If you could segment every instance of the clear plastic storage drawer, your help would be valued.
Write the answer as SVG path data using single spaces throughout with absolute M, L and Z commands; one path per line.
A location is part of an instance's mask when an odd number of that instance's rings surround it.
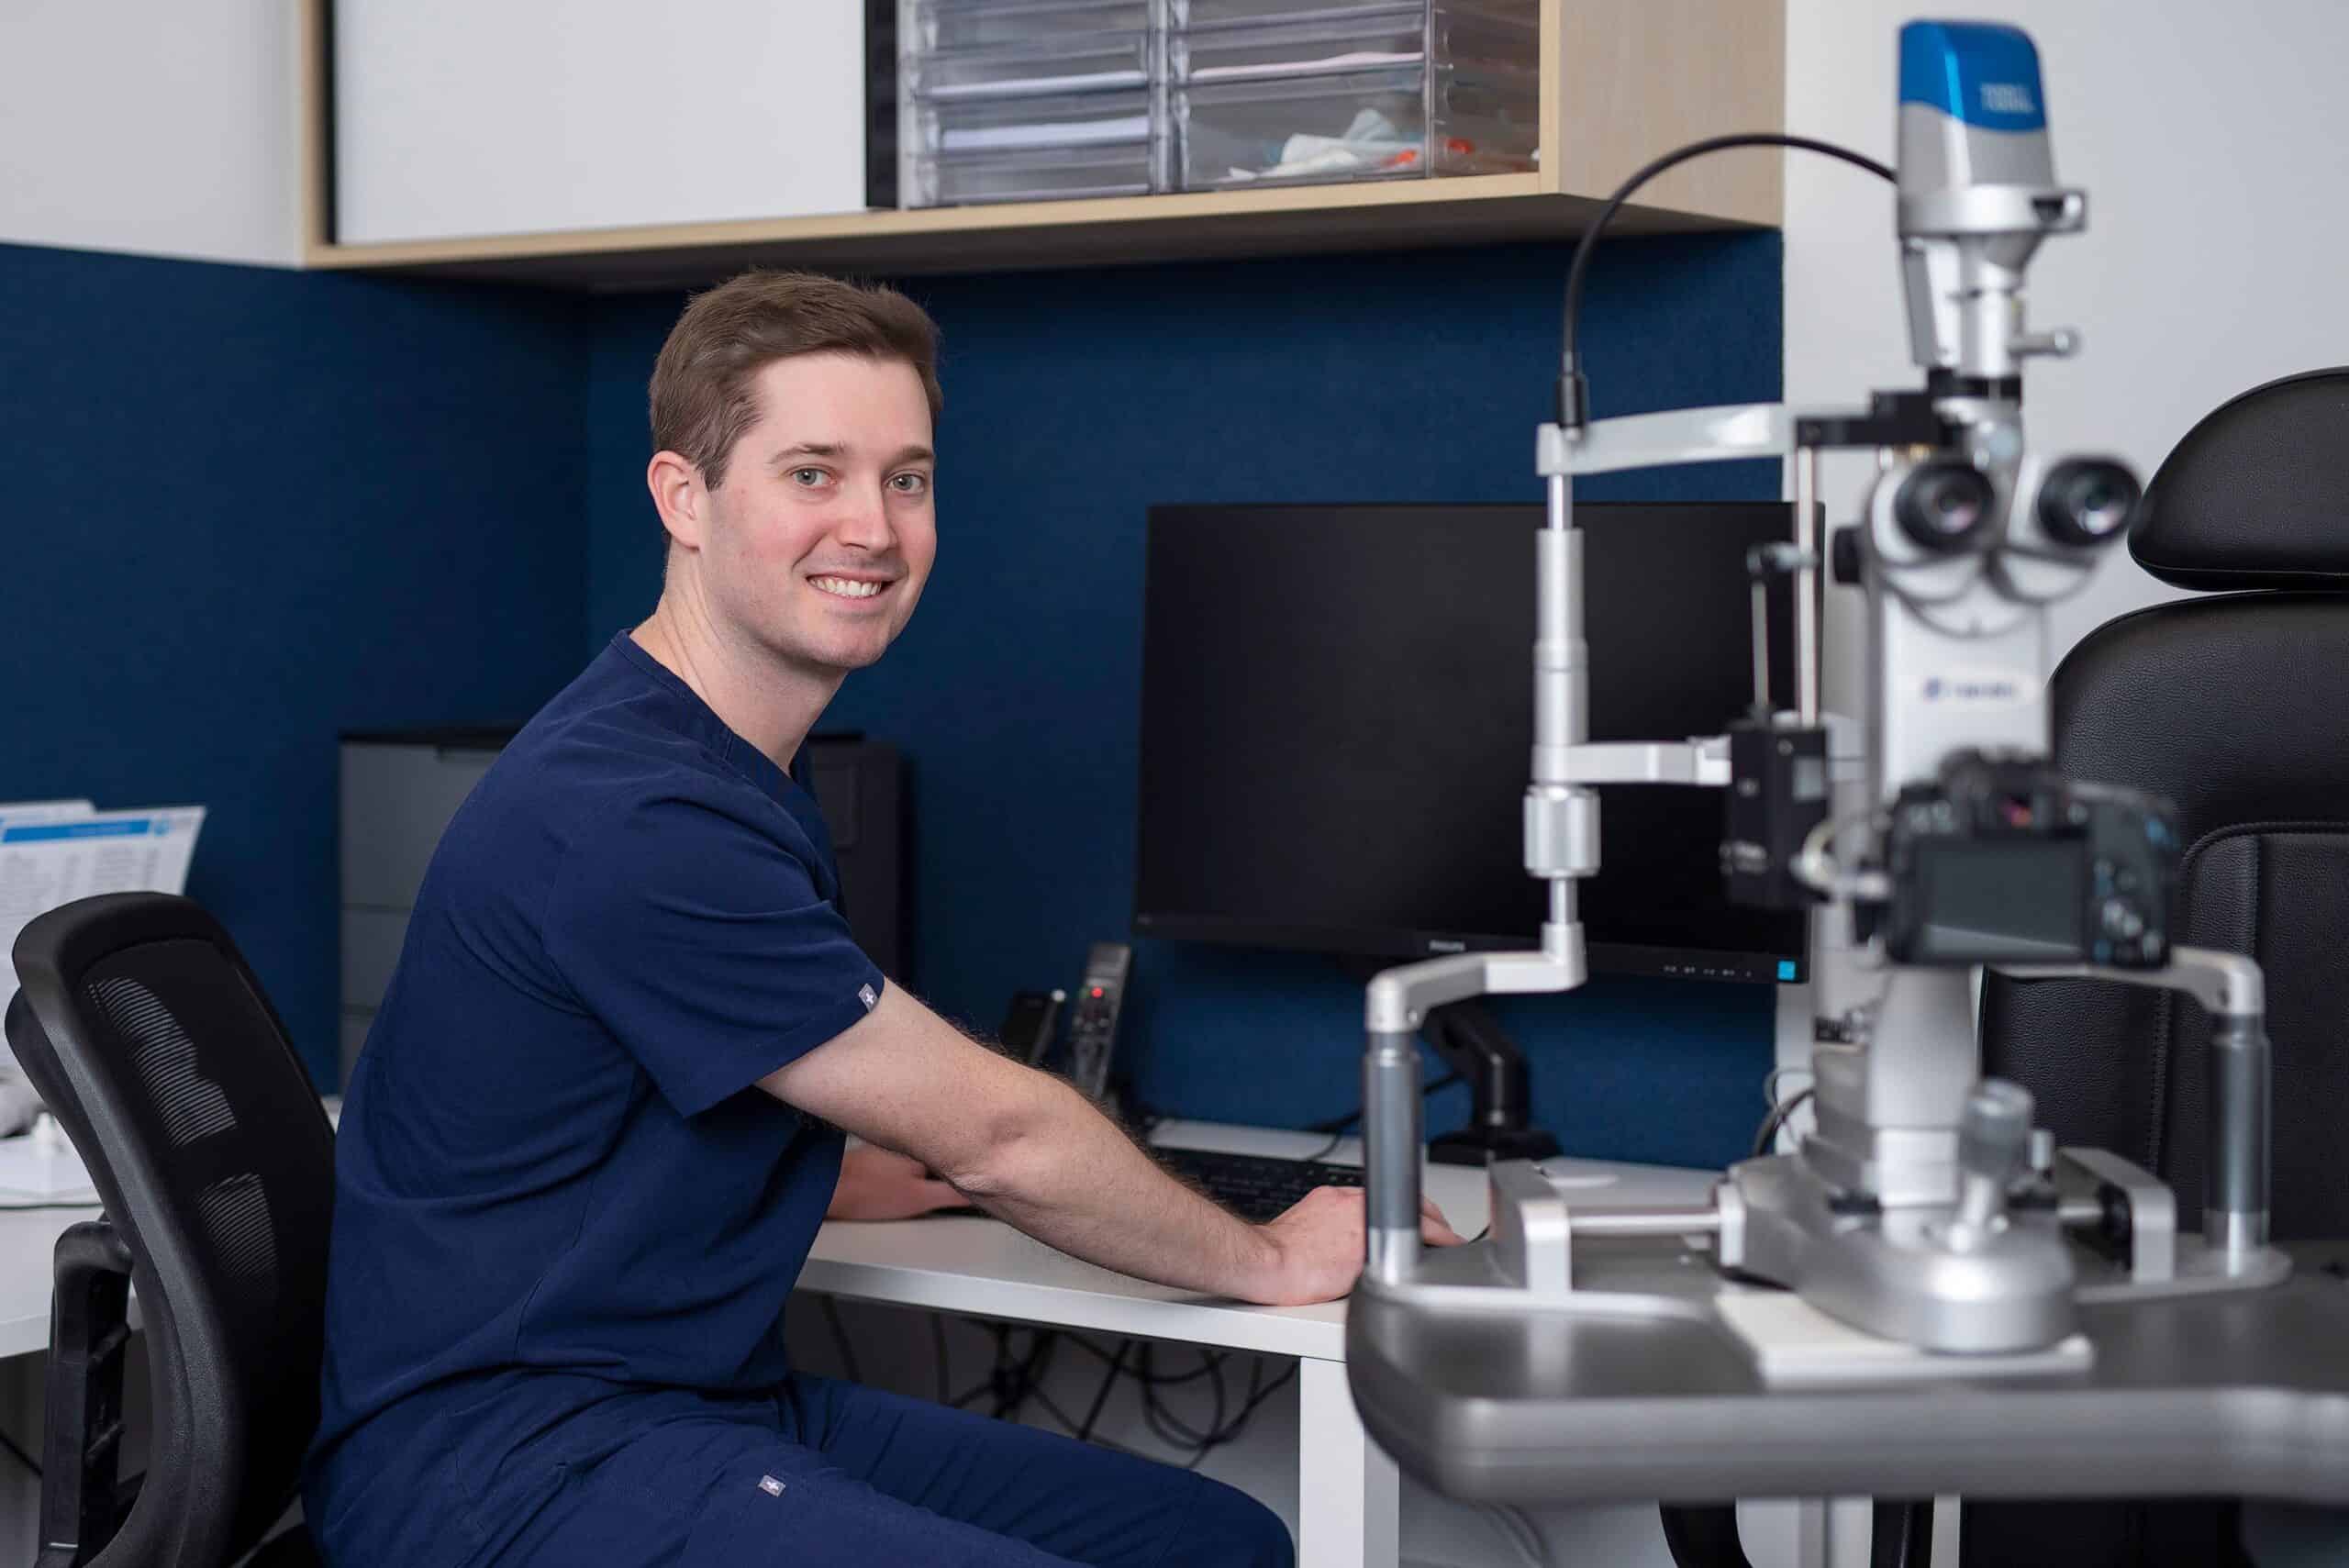
M 1534 168 L 1538 136 L 1538 78 L 1532 71 L 1468 71 L 1447 66 L 1414 67 L 1384 71 L 1186 83 L 1175 88 L 1173 104 L 1180 189 L 1201 190 L 1271 183 L 1303 183 L 1519 172 Z
M 1169 33 L 1169 68 L 1174 79 L 1197 83 L 1366 71 L 1423 65 L 1458 65 L 1490 71 L 1532 71 L 1538 63 L 1539 20 L 1530 6 L 1424 0 L 1303 11 L 1274 9 L 1260 0 L 1196 0 L 1194 23 Z
M 914 153 L 928 156 L 961 156 L 1031 151 L 1043 149 L 1121 145 L 1146 147 L 1158 139 L 1149 91 L 1071 94 L 923 103 L 914 106 Z
M 917 103 L 911 119 L 913 140 L 907 150 L 908 199 L 917 206 L 1135 195 L 1168 188 L 1168 142 L 1150 89 L 1009 97 L 989 97 Z
M 906 88 L 917 99 L 939 100 L 1141 88 L 1155 81 L 1152 43 L 1147 31 L 1131 30 L 1123 32 L 1078 32 L 1009 44 L 939 50 L 907 61 Z
M 1152 27 L 1150 0 L 909 0 L 906 11 L 907 30 L 901 41 L 901 52 L 909 57 L 942 50 L 1025 45 L 1073 34 L 1125 32 L 1146 37 Z
M 1155 159 L 1149 145 L 1116 145 L 1052 148 L 1008 153 L 978 153 L 914 159 L 913 204 L 923 206 L 1146 195 L 1152 191 Z

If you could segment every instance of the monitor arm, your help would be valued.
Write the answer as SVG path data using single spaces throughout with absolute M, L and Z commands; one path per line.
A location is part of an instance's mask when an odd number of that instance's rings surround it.
M 1562 1152 L 1552 1135 L 1528 1124 L 1530 1073 L 1523 1053 L 1490 1013 L 1473 999 L 1438 1006 L 1426 1015 L 1420 1032 L 1441 1059 L 1471 1085 L 1472 1109 L 1468 1127 L 1430 1140 L 1429 1158 L 1442 1163 L 1484 1165 L 1494 1160 L 1543 1160 Z

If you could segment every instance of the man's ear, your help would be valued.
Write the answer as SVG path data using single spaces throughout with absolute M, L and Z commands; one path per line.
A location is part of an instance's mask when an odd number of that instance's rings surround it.
M 696 551 L 706 543 L 709 507 L 709 495 L 696 466 L 677 452 L 664 450 L 654 454 L 647 467 L 647 484 L 658 513 L 674 543 Z

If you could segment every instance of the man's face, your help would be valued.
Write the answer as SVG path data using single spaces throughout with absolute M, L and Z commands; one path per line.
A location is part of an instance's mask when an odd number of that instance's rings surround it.
M 706 597 L 735 628 L 792 663 L 824 671 L 848 671 L 874 663 L 911 617 L 935 556 L 933 427 L 918 373 L 901 362 L 826 352 L 791 358 L 765 365 L 753 383 L 761 415 L 734 448 L 721 485 L 708 493 L 711 506 L 699 563 Z

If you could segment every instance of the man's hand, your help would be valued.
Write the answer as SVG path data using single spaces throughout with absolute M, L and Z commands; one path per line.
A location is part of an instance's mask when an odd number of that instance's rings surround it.
M 843 1153 L 840 1178 L 826 1215 L 827 1219 L 861 1220 L 889 1220 L 913 1218 L 942 1208 L 960 1207 L 967 1201 L 946 1183 L 932 1176 L 922 1162 L 875 1146 L 856 1146 Z
M 1276 1262 L 1260 1289 L 1249 1293 L 1249 1298 L 1267 1306 L 1304 1305 L 1340 1298 L 1351 1292 L 1363 1268 L 1365 1246 L 1364 1195 L 1360 1188 L 1328 1186 L 1316 1189 L 1261 1229 L 1274 1242 Z M 1421 1240 L 1434 1246 L 1460 1245 L 1465 1240 L 1453 1231 L 1431 1200 L 1422 1198 Z

